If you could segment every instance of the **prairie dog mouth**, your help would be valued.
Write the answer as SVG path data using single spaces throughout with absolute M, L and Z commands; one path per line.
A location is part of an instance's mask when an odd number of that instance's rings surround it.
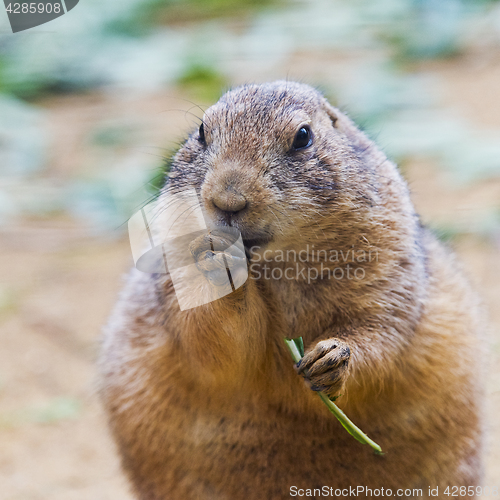
M 269 243 L 270 243 L 272 239 L 271 237 L 267 237 L 247 238 L 244 237 L 243 240 L 244 246 L 249 249 L 253 247 L 263 247 Z

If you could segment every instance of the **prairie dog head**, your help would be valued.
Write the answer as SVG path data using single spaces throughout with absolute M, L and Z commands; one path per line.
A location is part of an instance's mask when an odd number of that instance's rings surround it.
M 174 190 L 195 187 L 212 222 L 217 225 L 236 227 L 241 233 L 246 246 L 269 245 L 289 246 L 301 241 L 316 238 L 335 227 L 352 219 L 348 214 L 351 209 L 370 205 L 377 194 L 372 177 L 374 160 L 385 158 L 346 116 L 331 106 L 319 92 L 308 85 L 283 81 L 268 84 L 243 86 L 227 92 L 220 100 L 206 111 L 200 129 L 191 134 L 174 159 L 167 186 Z

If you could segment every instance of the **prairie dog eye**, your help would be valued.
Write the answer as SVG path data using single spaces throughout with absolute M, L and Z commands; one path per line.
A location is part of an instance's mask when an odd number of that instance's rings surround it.
M 198 139 L 201 143 L 205 144 L 205 136 L 204 127 L 203 123 L 202 123 L 199 128 L 199 135 Z
M 313 140 L 312 135 L 311 128 L 307 125 L 303 125 L 298 131 L 294 139 L 293 145 L 293 149 L 296 150 L 304 149 L 312 145 Z

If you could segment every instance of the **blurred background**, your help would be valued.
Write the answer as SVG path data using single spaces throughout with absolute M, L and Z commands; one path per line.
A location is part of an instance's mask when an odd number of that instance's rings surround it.
M 488 423 L 487 486 L 500 484 L 500 449 L 492 444 L 500 439 L 500 140 L 500 2 L 484 0 L 242 0 L 82 0 L 70 13 L 39 27 L 12 35 L 4 9 L 0 14 L 0 498 L 7 500 L 131 500 L 95 391 L 95 362 L 101 329 L 132 260 L 126 230 L 127 220 L 158 188 L 165 171 L 166 159 L 223 91 L 237 84 L 289 78 L 319 86 L 332 102 L 351 115 L 400 166 L 413 191 L 413 199 L 425 223 L 458 252 L 469 277 L 483 297 L 492 323 L 486 416 Z

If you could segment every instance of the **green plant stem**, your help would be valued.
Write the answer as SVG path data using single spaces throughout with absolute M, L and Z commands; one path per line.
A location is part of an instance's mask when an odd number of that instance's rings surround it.
M 382 455 L 383 453 L 381 447 L 360 430 L 337 406 L 325 393 L 320 391 L 316 393 L 328 408 L 335 416 L 351 436 L 361 443 L 370 445 L 376 454 Z M 302 358 L 296 343 L 297 339 L 290 340 L 285 338 L 285 342 L 295 363 L 298 363 Z

